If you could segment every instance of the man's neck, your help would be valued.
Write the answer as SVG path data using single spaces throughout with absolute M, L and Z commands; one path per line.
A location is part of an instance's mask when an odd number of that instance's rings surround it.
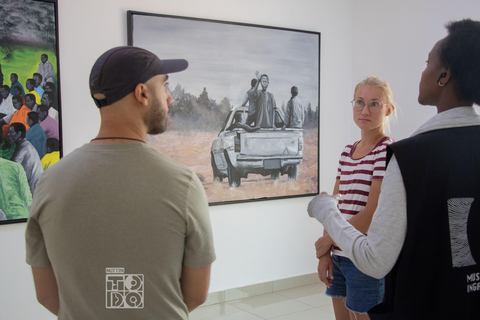
M 108 123 L 103 122 L 101 125 L 99 132 L 94 140 L 94 143 L 125 143 L 129 142 L 136 141 L 146 142 L 146 138 L 147 134 L 143 130 L 132 127 L 124 126 L 112 126 Z

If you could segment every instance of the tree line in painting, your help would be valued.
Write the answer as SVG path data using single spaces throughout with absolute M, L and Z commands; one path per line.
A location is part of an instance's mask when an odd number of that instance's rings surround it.
M 174 123 L 175 127 L 180 127 L 186 130 L 216 131 L 220 130 L 228 114 L 232 108 L 237 106 L 231 104 L 229 99 L 225 97 L 219 102 L 210 98 L 205 87 L 198 97 L 185 91 L 179 84 L 171 92 L 174 102 L 170 107 L 170 116 Z M 305 106 L 305 119 L 303 128 L 318 128 L 318 106 L 314 109 L 309 101 Z M 286 105 L 284 101 L 280 107 L 285 114 Z

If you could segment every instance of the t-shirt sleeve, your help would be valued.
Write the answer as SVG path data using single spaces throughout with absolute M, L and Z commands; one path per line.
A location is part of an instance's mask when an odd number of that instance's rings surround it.
M 216 258 L 214 247 L 209 211 L 208 203 L 205 192 L 201 183 L 196 175 L 192 172 L 192 180 L 188 191 L 186 204 L 187 222 L 187 232 L 185 242 L 185 249 L 183 265 L 189 268 L 200 268 L 210 265 Z
M 35 198 L 40 197 L 44 197 L 42 190 L 42 180 L 40 180 L 35 190 L 33 204 L 30 210 L 30 216 L 28 219 L 25 233 L 26 247 L 26 263 L 32 266 L 39 267 L 47 267 L 51 265 L 47 252 L 43 233 L 41 229 L 41 226 L 38 220 L 42 205 L 38 205 L 39 201 L 35 201 Z
M 386 148 L 389 143 L 386 142 L 381 145 L 375 150 L 374 161 L 374 166 L 373 171 L 372 180 L 383 180 L 384 176 L 385 176 L 386 166 Z
M 342 168 L 345 158 L 345 156 L 349 154 L 351 148 L 347 145 L 343 149 L 338 162 L 336 179 L 338 180 L 341 178 Z
M 46 250 L 43 234 L 38 223 L 38 221 L 30 218 L 27 223 L 26 234 L 26 263 L 32 266 L 39 267 L 47 267 L 51 265 Z

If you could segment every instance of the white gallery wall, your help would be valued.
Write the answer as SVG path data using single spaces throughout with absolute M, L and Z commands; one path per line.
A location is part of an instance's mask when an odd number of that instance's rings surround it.
M 354 35 L 352 46 L 353 50 L 353 71 L 352 84 L 356 82 L 367 75 L 374 74 L 388 81 L 393 91 L 394 99 L 398 105 L 398 121 L 392 126 L 391 137 L 397 140 L 408 137 L 427 119 L 436 114 L 436 108 L 429 106 L 420 106 L 417 101 L 419 85 L 421 74 L 425 67 L 428 54 L 436 42 L 447 35 L 447 31 L 444 26 L 448 21 L 457 20 L 468 18 L 480 20 L 480 1 L 472 0 L 451 1 L 447 0 L 427 0 L 375 1 L 353 1 Z M 355 138 L 360 134 L 355 130 Z M 322 73 L 323 81 L 326 75 Z
M 320 190 L 332 192 L 338 157 L 345 144 L 359 138 L 359 133 L 352 121 L 350 102 L 355 84 L 367 75 L 375 74 L 389 81 L 400 109 L 398 121 L 392 124 L 391 136 L 397 140 L 407 137 L 422 123 L 435 114 L 435 108 L 419 106 L 417 102 L 418 84 L 429 51 L 435 42 L 446 35 L 443 25 L 446 21 L 468 17 L 480 20 L 480 2 L 476 0 L 396 0 L 392 1 L 372 0 L 298 0 L 293 2 L 289 0 L 205 0 L 201 1 L 189 0 L 163 1 L 159 0 L 85 0 L 81 1 L 59 0 L 59 35 L 64 155 L 95 138 L 99 122 L 99 114 L 89 95 L 88 78 L 91 66 L 99 55 L 111 47 L 127 44 L 126 11 L 130 10 L 247 23 L 321 32 L 320 145 Z M 217 259 L 212 268 L 211 292 L 316 272 L 316 261 L 313 243 L 324 230 L 319 224 L 307 217 L 306 207 L 310 197 L 210 207 L 217 254 Z M 24 236 L 25 224 L 0 225 L 0 319 L 55 319 L 52 315 L 36 303 L 30 269 L 24 262 Z

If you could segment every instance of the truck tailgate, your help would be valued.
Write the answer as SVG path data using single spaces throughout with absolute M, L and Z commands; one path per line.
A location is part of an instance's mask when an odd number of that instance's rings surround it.
M 240 154 L 252 156 L 289 156 L 298 155 L 299 151 L 299 138 L 301 135 L 301 131 L 285 130 L 271 130 L 265 131 L 252 132 L 245 132 L 240 135 Z

